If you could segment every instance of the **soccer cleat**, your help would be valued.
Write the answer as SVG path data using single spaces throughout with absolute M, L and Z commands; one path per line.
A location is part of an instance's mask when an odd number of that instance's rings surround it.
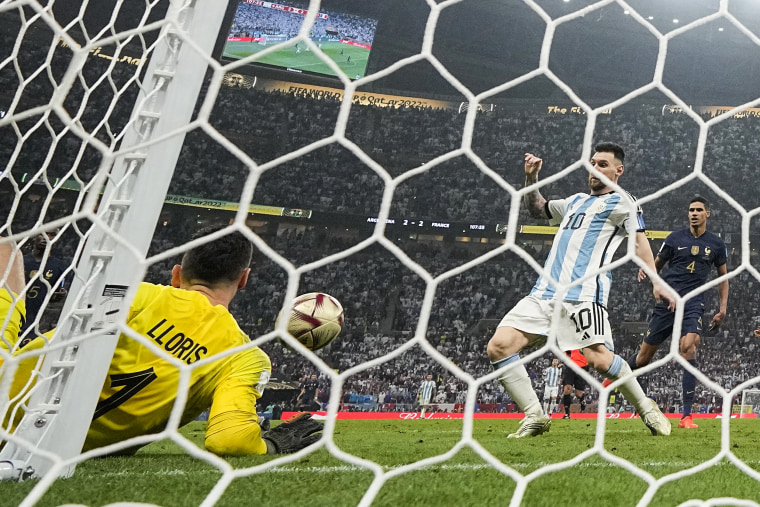
M 563 417 L 563 419 L 569 419 L 571 418 L 570 414 L 565 414 Z
M 694 423 L 691 415 L 688 416 L 681 419 L 678 425 L 678 428 L 694 429 L 698 428 L 698 424 Z
M 641 417 L 646 425 L 650 430 L 653 436 L 668 436 L 671 432 L 671 425 L 669 420 L 663 414 L 655 401 L 650 399 L 648 400 L 651 404 L 650 409 L 644 413 L 641 413 Z
M 516 432 L 509 434 L 507 438 L 522 438 L 530 436 L 536 436 L 549 431 L 551 423 L 551 418 L 545 415 L 526 415 L 521 422 Z

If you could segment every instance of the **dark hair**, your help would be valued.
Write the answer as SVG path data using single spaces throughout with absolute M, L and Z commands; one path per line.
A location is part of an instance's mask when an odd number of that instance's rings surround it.
M 689 202 L 689 207 L 690 207 L 692 203 L 697 202 L 704 204 L 705 210 L 709 211 L 710 210 L 710 206 L 708 201 L 703 197 L 696 195 Z
M 614 157 L 624 164 L 625 157 L 625 153 L 622 147 L 614 143 L 608 142 L 601 142 L 595 146 L 595 151 L 600 152 L 613 153 Z
M 245 269 L 249 267 L 252 257 L 253 245 L 241 232 L 232 232 L 218 239 L 205 243 L 186 252 L 183 257 L 181 265 L 183 278 L 192 282 L 202 282 L 212 285 L 236 282 Z M 225 225 L 205 227 L 193 235 L 192 239 L 201 238 L 225 228 Z

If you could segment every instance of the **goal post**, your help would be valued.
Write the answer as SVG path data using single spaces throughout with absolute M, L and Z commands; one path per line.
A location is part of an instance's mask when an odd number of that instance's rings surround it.
M 746 389 L 742 391 L 741 401 L 741 405 L 737 407 L 735 405 L 734 408 L 733 413 L 738 413 L 741 417 L 747 414 L 758 414 L 760 411 L 760 389 L 754 388 L 752 389 Z
M 172 0 L 159 36 L 151 55 L 145 49 L 141 59 L 150 58 L 124 141 L 116 152 L 107 154 L 114 162 L 105 175 L 105 190 L 82 255 L 77 265 L 75 277 L 52 342 L 54 346 L 44 359 L 40 378 L 47 379 L 35 388 L 21 422 L 0 453 L 0 479 L 42 477 L 49 473 L 59 476 L 71 476 L 75 467 L 74 459 L 80 454 L 118 338 L 117 324 L 124 321 L 129 302 L 145 271 L 144 262 L 185 136 L 183 128 L 189 123 L 208 68 L 208 62 L 221 26 L 225 10 L 216 0 Z M 72 83 L 86 58 L 74 58 L 67 71 L 68 83 Z M 90 48 L 82 47 L 73 51 L 85 56 Z M 191 39 L 195 48 L 186 42 Z M 97 193 L 100 187 L 89 190 Z M 6 120 L 13 121 L 12 113 Z

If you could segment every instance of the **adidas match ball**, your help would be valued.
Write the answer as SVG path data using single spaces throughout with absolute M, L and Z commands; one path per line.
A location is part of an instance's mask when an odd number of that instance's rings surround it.
M 343 307 L 337 299 L 327 294 L 319 292 L 314 292 L 301 295 L 295 298 L 293 307 L 290 314 L 287 329 L 290 334 L 306 347 L 313 351 L 320 349 L 333 341 L 341 331 L 344 319 Z

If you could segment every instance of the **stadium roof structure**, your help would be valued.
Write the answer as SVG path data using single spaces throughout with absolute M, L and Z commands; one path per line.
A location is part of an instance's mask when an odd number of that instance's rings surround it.
M 549 69 L 592 106 L 606 104 L 651 81 L 654 77 L 660 42 L 654 33 L 671 34 L 663 76 L 664 84 L 689 104 L 737 105 L 755 99 L 760 78 L 760 48 L 750 37 L 760 38 L 760 3 L 754 0 L 729 0 L 729 17 L 722 16 L 682 33 L 674 32 L 695 21 L 718 13 L 720 0 L 628 0 L 621 5 L 614 1 L 570 0 L 533 0 L 553 20 L 562 20 L 556 26 L 550 52 Z M 547 28 L 545 20 L 522 0 L 463 0 L 448 6 L 441 11 L 434 33 L 433 55 L 464 85 L 474 92 L 480 93 L 537 69 Z M 420 53 L 431 10 L 425 0 L 323 0 L 320 7 L 375 18 L 378 24 L 367 70 L 368 75 L 384 69 L 401 59 Z M 420 61 L 364 86 L 363 91 L 422 96 L 461 96 L 429 62 Z M 539 76 L 502 94 L 497 99 L 555 100 L 566 96 L 549 78 Z M 107 25 L 117 4 L 116 0 L 89 2 L 80 23 L 72 23 L 70 31 L 78 39 L 83 31 L 93 35 Z M 146 10 L 145 2 L 123 2 L 116 20 L 115 29 L 123 30 L 136 25 Z M 44 5 L 51 3 L 55 17 L 64 26 L 77 16 L 82 0 L 37 0 Z M 254 68 L 247 69 L 267 77 L 326 85 L 326 80 L 269 69 Z M 161 19 L 169 0 L 160 0 L 151 8 L 148 19 Z M 285 0 L 284 4 L 307 7 L 310 2 L 303 0 Z M 750 32 L 745 33 L 733 23 L 734 19 Z M 580 11 L 582 15 L 564 21 L 565 17 Z M 239 0 L 230 0 L 228 5 L 233 9 Z M 13 11 L 2 13 L 0 17 L 13 16 Z M 332 86 L 341 86 L 333 78 Z
M 608 103 L 653 80 L 660 42 L 652 31 L 668 34 L 694 21 L 718 13 L 719 0 L 632 0 L 627 3 L 652 27 L 646 27 L 619 4 L 579 0 L 535 0 L 554 21 L 583 9 L 594 7 L 590 12 L 557 25 L 550 51 L 549 68 L 582 98 L 593 105 Z M 461 82 L 477 93 L 516 78 L 537 68 L 547 26 L 543 19 L 521 0 L 466 0 L 443 9 L 437 24 L 433 53 Z M 669 43 L 663 78 L 664 84 L 687 102 L 693 104 L 738 104 L 757 98 L 756 84 L 760 83 L 760 47 L 724 17 L 673 36 Z M 379 23 L 376 44 L 379 50 L 370 71 L 382 68 L 398 58 L 392 51 L 382 51 L 384 46 L 397 47 L 406 36 L 406 46 L 400 52 L 404 57 L 421 47 L 423 26 L 410 27 L 410 19 L 422 20 L 428 7 L 423 0 L 404 1 L 408 15 L 402 26 L 392 23 Z M 760 38 L 760 4 L 747 0 L 734 0 L 729 3 L 729 12 L 756 36 Z M 547 78 L 536 78 L 505 94 L 513 98 L 536 99 L 564 96 Z M 390 88 L 408 89 L 427 81 L 414 76 L 395 75 L 382 83 Z M 428 82 L 441 86 L 432 66 L 427 66 Z

